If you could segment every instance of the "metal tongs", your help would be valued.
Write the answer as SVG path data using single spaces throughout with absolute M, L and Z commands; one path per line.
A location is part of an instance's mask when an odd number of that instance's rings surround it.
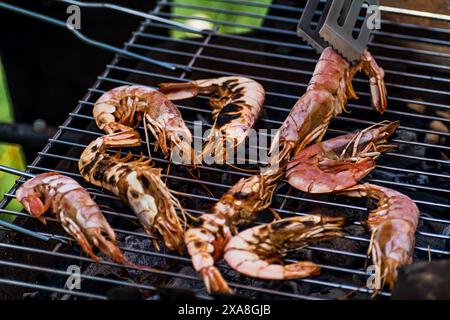
M 313 18 L 317 11 L 321 0 L 308 0 L 300 20 L 297 31 L 298 36 L 304 40 L 320 53 L 327 47 L 331 46 L 352 64 L 354 64 L 359 61 L 369 41 L 371 29 L 368 22 L 369 14 L 367 14 L 356 36 L 354 32 L 361 10 L 367 6 L 379 6 L 379 0 L 327 0 L 321 16 L 317 23 L 313 22 Z

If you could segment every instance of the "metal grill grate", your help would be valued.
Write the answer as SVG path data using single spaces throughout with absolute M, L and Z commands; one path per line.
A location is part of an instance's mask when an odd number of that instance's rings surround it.
M 163 17 L 185 19 L 190 17 L 169 14 L 176 6 L 264 19 L 262 27 L 251 27 L 230 22 L 222 22 L 199 18 L 214 23 L 214 28 L 197 38 L 174 39 L 167 35 L 167 30 L 177 28 L 149 20 L 145 21 L 125 45 L 125 49 L 183 67 L 188 67 L 193 71 L 168 71 L 158 67 L 118 57 L 111 63 L 47 145 L 28 169 L 34 173 L 57 171 L 73 177 L 86 186 L 96 201 L 105 208 L 103 212 L 122 241 L 120 246 L 126 253 L 146 259 L 159 260 L 159 271 L 143 272 L 142 281 L 132 281 L 119 277 L 92 275 L 93 261 L 82 254 L 76 244 L 66 245 L 70 240 L 54 220 L 50 219 L 47 227 L 41 225 L 26 214 L 5 209 L 17 188 L 26 178 L 21 178 L 0 205 L 0 213 L 15 214 L 17 223 L 53 238 L 47 244 L 4 229 L 0 233 L 0 284 L 16 292 L 54 293 L 59 298 L 73 297 L 106 299 L 106 288 L 117 286 L 136 287 L 150 294 L 163 284 L 182 289 L 196 289 L 198 297 L 207 298 L 197 274 L 183 272 L 190 263 L 188 256 L 178 256 L 175 252 L 136 249 L 126 244 L 126 238 L 151 239 L 137 227 L 135 216 L 113 196 L 84 183 L 77 171 L 77 161 L 84 147 L 101 133 L 96 127 L 92 117 L 92 105 L 104 91 L 123 84 L 142 84 L 152 86 L 164 81 L 181 81 L 226 75 L 239 74 L 261 81 L 267 91 L 266 105 L 259 126 L 263 128 L 278 128 L 308 83 L 318 57 L 313 51 L 296 37 L 295 27 L 302 9 L 295 6 L 295 1 L 275 1 L 271 6 L 250 1 L 218 0 L 213 2 L 239 3 L 248 6 L 269 6 L 269 12 L 265 17 L 242 11 L 238 12 L 181 4 L 160 0 L 152 13 Z M 371 111 L 367 80 L 357 77 L 354 81 L 360 100 L 349 104 L 350 113 L 338 117 L 332 121 L 328 134 L 332 136 L 363 128 L 382 120 L 401 120 L 400 133 L 392 140 L 400 149 L 380 157 L 376 170 L 366 180 L 399 190 L 413 198 L 421 210 L 420 226 L 417 233 L 416 260 L 449 258 L 450 222 L 448 215 L 450 186 L 450 168 L 448 157 L 450 133 L 430 129 L 433 120 L 449 125 L 450 119 L 443 114 L 449 112 L 450 78 L 449 30 L 384 21 L 383 30 L 376 32 L 370 48 L 380 65 L 385 68 L 390 105 L 383 117 Z M 354 222 L 346 238 L 308 248 L 299 254 L 311 258 L 322 266 L 322 274 L 317 277 L 281 283 L 256 281 L 235 274 L 221 261 L 219 266 L 238 294 L 249 297 L 314 299 L 333 298 L 354 292 L 355 298 L 369 298 L 371 291 L 366 288 L 366 266 L 369 235 L 360 222 Z M 199 166 L 200 179 L 192 178 L 185 169 L 172 167 L 165 178 L 189 213 L 196 215 L 206 212 L 231 185 L 248 174 L 227 167 Z M 283 180 L 277 190 L 273 205 L 282 216 L 301 215 L 319 211 L 367 216 L 366 202 L 331 196 L 312 196 L 291 190 Z M 207 97 L 199 97 L 191 101 L 177 104 L 192 130 L 194 120 L 211 118 Z M 78 264 L 83 269 L 81 290 L 68 290 L 64 285 L 67 278 L 66 266 Z M 224 25 L 249 28 L 249 33 L 223 34 L 217 31 Z M 125 272 L 118 264 L 103 260 L 99 266 Z M 167 168 L 168 162 L 156 153 L 154 160 L 157 166 Z M 426 142 L 430 134 L 437 135 L 441 144 Z M 425 113 L 411 111 L 408 106 L 421 105 Z M 209 195 L 201 185 L 208 187 L 215 195 Z M 258 222 L 267 221 L 267 215 L 262 214 Z M 158 280 L 147 280 L 148 275 Z

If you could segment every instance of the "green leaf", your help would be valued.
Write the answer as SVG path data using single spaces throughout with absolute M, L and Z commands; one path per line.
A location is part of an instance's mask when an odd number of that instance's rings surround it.
M 12 167 L 21 170 L 25 170 L 25 160 L 20 146 L 8 144 L 0 144 L 0 164 Z M 12 123 L 14 120 L 6 83 L 6 80 L 4 75 L 3 68 L 0 61 L 0 122 Z M 3 195 L 8 192 L 15 182 L 18 177 L 0 171 L 0 202 L 3 198 Z M 8 205 L 6 209 L 14 211 L 19 211 L 23 208 L 16 200 L 12 200 Z M 0 214 L 0 219 L 7 220 L 12 222 L 16 216 Z
M 212 27 L 212 23 L 207 21 L 208 20 L 247 25 L 254 27 L 258 27 L 262 25 L 264 18 L 268 11 L 268 6 L 253 6 L 249 5 L 207 0 L 173 0 L 172 10 L 172 14 L 176 16 L 186 16 L 189 18 L 178 18 L 174 20 L 203 28 Z M 250 28 L 232 26 L 219 24 L 218 31 L 222 33 L 239 33 L 250 32 Z M 176 30 L 171 30 L 171 36 L 175 38 L 192 37 L 196 35 L 190 33 Z M 272 3 L 272 0 L 252 0 L 255 2 L 268 5 Z M 243 12 L 253 14 L 260 15 L 263 17 L 254 17 L 246 15 L 238 15 Z M 222 10 L 227 10 L 227 12 L 216 12 Z

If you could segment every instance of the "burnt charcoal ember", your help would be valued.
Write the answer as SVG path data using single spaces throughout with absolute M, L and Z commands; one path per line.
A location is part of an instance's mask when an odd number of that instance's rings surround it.
M 314 261 L 322 264 L 346 267 L 349 268 L 362 268 L 364 263 L 364 259 L 350 255 L 338 254 L 331 252 L 314 251 L 312 256 Z M 369 243 L 365 241 L 356 240 L 354 239 L 336 238 L 329 241 L 321 242 L 317 245 L 328 249 L 360 254 L 366 254 Z M 346 228 L 346 233 L 354 237 L 368 239 L 370 235 L 369 234 L 364 227 L 357 225 L 351 225 Z
M 444 246 L 445 250 L 446 250 L 450 251 L 450 225 L 447 225 L 444 230 L 443 233 L 444 236 L 449 237 L 449 238 L 443 240 L 444 242 Z
M 416 174 L 408 173 L 403 173 L 396 171 L 378 170 L 371 175 L 374 177 L 388 181 L 411 184 L 414 185 L 428 185 L 430 181 L 429 177 L 425 175 Z
M 450 231 L 450 226 L 440 223 L 423 219 L 421 219 L 417 229 L 421 233 L 417 233 L 416 238 L 416 247 L 444 250 L 444 251 L 449 249 L 449 244 L 450 240 L 444 238 L 431 236 L 426 234 L 433 234 L 447 236 L 448 238 Z M 413 257 L 415 261 L 422 260 L 426 260 L 430 259 L 431 253 L 427 250 L 415 250 Z M 439 254 L 432 254 L 431 259 L 440 258 L 445 258 L 447 257 Z M 428 217 L 432 218 L 434 216 L 426 212 L 421 212 L 422 217 Z
M 425 157 L 426 155 L 426 147 L 418 146 L 417 145 L 401 143 L 400 145 L 399 143 L 399 153 L 403 154 L 407 154 L 414 155 L 420 157 Z M 416 133 L 412 131 L 401 130 L 397 130 L 396 135 L 397 133 L 397 139 L 400 140 L 414 142 L 418 142 L 418 138 L 417 133 Z
M 176 273 L 183 275 L 188 277 L 175 277 L 170 280 L 164 287 L 171 288 L 179 288 L 192 290 L 197 293 L 207 294 L 206 293 L 203 282 L 201 280 L 189 279 L 187 278 L 199 278 L 198 273 L 190 266 L 186 266 L 182 268 Z
M 399 270 L 399 276 L 396 286 L 393 291 L 392 296 L 393 299 L 406 300 L 450 300 L 450 273 L 448 272 L 450 269 L 450 260 L 442 260 L 444 261 L 426 262 L 419 262 L 409 266 L 404 267 Z
M 125 244 L 126 248 L 135 250 L 141 252 L 126 251 L 125 255 L 129 260 L 129 261 L 138 265 L 145 266 L 153 267 L 157 268 L 165 265 L 164 259 L 153 255 L 147 254 L 145 253 L 155 251 L 155 250 L 150 239 L 132 235 L 130 235 L 125 238 Z M 141 275 L 142 271 L 129 269 L 130 275 L 134 276 Z
M 399 143 L 398 146 L 398 153 L 417 157 L 428 158 L 440 158 L 438 154 L 435 154 L 432 149 L 417 144 Z M 428 171 L 434 170 L 435 171 L 442 171 L 442 166 L 438 162 L 430 161 L 420 161 L 413 159 L 402 158 L 401 160 L 403 166 Z M 397 139 L 400 140 L 412 142 L 424 142 L 418 138 L 418 134 L 415 132 L 403 130 L 397 130 Z M 398 161 L 397 157 L 392 159 L 385 159 L 383 160 L 398 166 Z

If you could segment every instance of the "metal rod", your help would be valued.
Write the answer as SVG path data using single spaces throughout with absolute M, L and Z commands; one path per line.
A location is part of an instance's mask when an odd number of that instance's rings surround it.
M 404 183 L 399 183 L 391 181 L 380 180 L 376 179 L 369 179 L 368 181 L 391 185 L 406 187 L 407 188 L 420 189 L 428 191 L 434 191 L 444 193 L 450 193 L 450 190 L 446 189 L 434 188 L 426 186 L 416 185 Z M 79 162 L 79 158 L 65 156 L 47 153 L 40 152 L 37 154 L 68 161 Z M 198 183 L 198 180 L 187 178 L 175 176 L 170 176 L 170 178 L 188 181 L 194 183 Z M 224 185 L 208 182 L 203 181 L 200 183 L 207 184 L 214 186 L 222 186 Z M 427 204 L 434 205 L 434 203 L 422 202 L 423 204 Z M 232 187 L 230 185 L 224 187 Z M 450 209 L 450 204 L 449 207 Z
M 251 42 L 261 43 L 274 44 L 284 47 L 303 49 L 311 52 L 315 51 L 308 45 L 304 45 L 294 42 L 285 42 L 260 38 L 230 34 L 218 33 L 217 36 L 219 37 L 239 39 Z M 403 59 L 400 59 L 383 56 L 375 55 L 375 58 L 380 61 L 387 60 L 385 61 L 399 62 L 415 66 L 420 66 L 433 68 L 440 69 L 449 70 L 450 66 L 445 65 L 421 62 L 415 60 L 411 61 Z M 258 30 L 262 28 L 255 27 L 248 25 L 244 25 L 232 23 L 228 23 L 216 21 L 211 19 L 203 18 L 199 18 L 197 19 L 220 24 L 235 27 L 239 27 L 253 29 Z M 290 32 L 283 29 L 283 34 L 290 35 L 296 35 L 296 33 L 292 31 Z M 260 30 L 275 33 L 281 29 L 269 28 L 269 30 Z M 369 42 L 369 46 L 377 47 L 377 44 L 375 43 Z M 154 24 L 150 22 L 144 24 L 149 26 Z M 161 12 L 161 15 L 168 16 L 167 14 Z M 188 18 L 185 15 L 184 18 Z
M 446 21 L 450 21 L 450 15 L 441 14 L 422 11 L 408 9 L 404 8 L 400 8 L 387 6 L 379 6 L 380 10 L 386 12 L 403 14 L 404 15 L 410 15 L 418 17 L 428 18 Z
M 240 53 L 247 53 L 259 56 L 264 56 L 283 59 L 290 61 L 307 62 L 314 65 L 317 63 L 317 59 L 307 58 L 307 57 L 287 55 L 285 54 L 254 50 L 245 48 L 228 46 L 209 43 L 203 45 L 209 48 L 214 48 L 222 50 L 239 52 Z M 450 78 L 431 76 L 408 72 L 403 72 L 390 69 L 384 68 L 386 74 L 392 74 L 414 78 L 430 80 L 435 81 L 450 82 Z M 198 42 L 187 39 L 177 39 L 162 35 L 143 33 L 137 33 L 138 36 L 147 38 L 173 42 L 177 43 L 188 44 L 196 46 L 200 45 Z M 407 49 L 411 52 L 429 55 L 436 52 L 420 50 L 412 48 Z M 138 48 L 147 50 L 149 46 L 134 43 L 128 45 Z M 151 26 L 165 27 L 163 24 L 152 23 Z M 167 52 L 177 52 L 179 51 L 161 48 L 157 48 L 161 50 L 167 50 Z M 394 46 L 395 48 L 404 50 L 404 47 Z M 217 37 L 222 37 L 222 34 L 216 34 Z M 206 36 L 208 33 L 201 33 Z M 446 57 L 450 58 L 450 53 Z
M 176 70 L 177 68 L 173 65 L 169 63 L 163 62 L 156 60 L 137 54 L 106 44 L 102 42 L 91 39 L 85 36 L 77 30 L 69 26 L 64 22 L 32 11 L 2 2 L 0 2 L 0 8 L 8 10 L 28 16 L 45 22 L 53 24 L 60 27 L 65 28 L 71 31 L 76 37 L 89 44 L 96 47 L 122 55 L 128 57 L 152 64 L 171 70 Z
M 97 8 L 104 8 L 124 13 L 147 19 L 161 22 L 165 24 L 172 25 L 191 32 L 198 33 L 202 31 L 201 29 L 190 26 L 186 24 L 174 21 L 170 19 L 162 18 L 156 15 L 151 14 L 135 10 L 129 8 L 114 4 L 109 3 L 91 2 L 88 3 L 86 2 L 71 0 L 52 0 L 54 1 L 63 2 L 69 4 L 76 5 L 80 7 Z
M 450 178 L 448 175 L 436 174 L 428 172 L 423 171 L 411 170 L 393 167 L 385 166 L 378 166 L 383 168 L 383 169 L 403 171 L 403 172 L 423 174 L 424 175 L 428 175 L 445 178 Z M 60 127 L 68 130 L 73 130 L 80 133 L 97 136 L 101 136 L 100 133 L 84 130 L 77 129 L 68 127 Z M 93 117 L 81 115 L 74 114 L 71 116 L 87 119 L 93 120 Z M 71 144 L 78 147 L 83 148 L 87 147 L 87 145 L 77 144 Z M 341 134 L 348 134 L 349 132 L 339 130 L 338 133 Z M 153 159 L 160 161 L 167 161 L 167 160 L 156 158 Z M 396 156 L 400 155 L 398 153 L 394 153 L 390 155 Z M 203 138 L 195 135 L 194 134 L 193 138 Z M 270 137 L 274 137 L 271 133 L 266 135 Z M 255 149 L 261 150 L 261 147 L 257 146 Z M 212 167 L 204 167 L 204 168 L 212 170 Z M 150 142 L 150 146 L 154 146 L 154 143 Z M 57 140 L 53 140 L 57 143 L 61 143 Z M 146 141 L 142 141 L 142 143 L 146 144 Z M 227 173 L 223 169 L 222 173 Z M 141 130 L 144 130 L 144 128 L 140 127 Z M 426 160 L 432 160 L 431 158 Z M 185 121 L 188 123 L 190 121 Z M 199 166 L 202 167 L 204 166 Z
M 297 32 L 290 30 L 280 29 L 269 27 L 256 27 L 251 25 L 226 21 L 216 21 L 212 19 L 205 17 L 200 17 L 196 16 L 195 19 L 203 21 L 214 22 L 221 25 L 231 26 L 245 28 L 249 28 L 255 30 L 265 31 L 280 34 L 291 35 L 295 35 Z M 376 35 L 388 36 L 392 38 L 398 39 L 411 40 L 418 41 L 431 44 L 448 45 L 450 44 L 450 41 L 427 38 L 415 36 L 402 35 L 395 33 L 389 33 L 375 30 L 372 32 Z M 160 12 L 159 14 L 162 16 L 171 17 L 179 19 L 192 19 L 192 17 L 184 15 L 177 15 L 170 13 Z M 233 15 L 242 16 L 248 16 L 248 13 L 236 11 L 234 11 Z M 215 11 L 217 10 L 207 7 L 202 7 L 203 10 Z M 260 15 L 261 19 L 265 16 Z
M 182 257 L 168 253 L 161 253 L 154 251 L 142 250 L 118 246 L 123 251 L 163 258 L 166 258 L 180 262 L 186 263 L 190 263 L 190 258 Z M 316 247 L 307 247 L 312 250 L 343 255 L 346 255 L 350 257 L 365 259 L 367 256 L 363 254 L 357 254 L 349 252 L 345 252 L 338 250 L 326 248 Z M 136 235 L 134 236 L 150 239 L 157 239 L 144 233 L 139 233 L 127 231 L 126 230 L 114 229 L 115 233 L 122 233 L 126 235 Z M 324 265 L 319 265 L 326 269 L 330 269 L 341 272 L 357 274 L 362 274 L 358 270 L 336 267 L 328 267 Z M 165 272 L 161 270 L 149 270 L 149 272 L 158 273 L 172 276 L 175 274 L 171 273 Z M 216 265 L 222 269 L 230 270 L 229 266 L 223 263 L 219 263 Z M 68 242 L 74 239 L 63 236 L 58 236 L 57 239 L 62 238 Z M 354 239 L 363 241 L 369 244 L 369 239 L 357 239 L 355 236 Z M 83 256 L 83 260 L 87 261 L 92 259 Z M 105 261 L 105 264 L 113 265 L 113 262 Z M 295 262 L 295 260 L 290 259 L 286 259 L 287 262 Z M 66 253 L 64 256 L 68 256 Z
M 206 55 L 202 55 L 201 59 L 216 61 L 221 61 L 226 63 L 230 63 L 258 68 L 280 71 L 291 73 L 296 73 L 305 75 L 310 76 L 314 73 L 310 71 L 294 68 L 279 67 L 275 66 L 256 63 L 252 63 L 243 61 L 229 59 Z M 428 88 L 405 85 L 386 82 L 387 88 L 392 87 L 404 89 L 444 95 L 450 95 L 450 92 L 443 90 L 437 90 Z M 130 45 L 130 47 L 134 47 L 142 49 L 160 52 L 165 52 L 180 55 L 193 57 L 196 54 L 165 49 L 161 49 L 153 47 L 140 45 Z M 355 82 L 362 83 L 366 83 L 368 82 L 364 79 L 356 77 L 352 80 Z M 159 37 L 162 38 L 166 38 L 163 40 L 171 41 L 175 41 L 169 37 Z M 198 43 L 196 44 L 200 47 L 202 47 L 202 44 Z M 385 70 L 386 73 L 389 74 L 389 70 Z M 450 82 L 450 79 L 446 79 L 446 80 Z M 228 46 L 227 49 L 231 49 Z M 236 51 L 240 52 L 238 49 Z
M 387 6 L 380 6 L 380 10 L 382 11 L 422 17 L 437 19 L 446 21 L 450 21 L 450 15 L 432 13 L 428 12 L 407 9 Z M 261 7 L 296 12 L 303 12 L 303 7 L 296 7 L 287 5 L 271 3 L 264 3 L 252 1 L 238 0 L 211 0 L 214 2 L 218 2 L 239 4 L 244 5 Z M 392 22 L 387 20 L 382 20 L 382 22 Z M 317 14 L 321 14 L 321 11 L 317 11 Z
M 0 171 L 1 171 L 12 174 L 20 176 L 25 176 L 29 178 L 32 178 L 37 176 L 31 173 L 20 170 L 2 165 L 0 165 Z
M 230 63 L 238 67 L 243 66 L 250 70 L 249 75 L 256 69 L 260 76 L 262 71 L 269 70 L 273 71 L 286 72 L 291 71 L 270 64 L 266 66 L 256 63 L 250 63 L 232 60 L 226 55 L 226 50 L 263 57 L 278 58 L 288 61 L 299 61 L 314 64 L 316 59 L 308 59 L 301 56 L 290 59 L 286 51 L 282 54 L 275 50 L 268 49 L 268 52 L 262 52 L 238 47 L 234 48 L 216 44 L 216 39 L 225 40 L 229 42 L 236 40 L 241 41 L 248 41 L 269 46 L 276 46 L 283 41 L 268 40 L 276 37 L 261 38 L 238 35 L 226 35 L 214 33 L 211 42 L 207 41 L 198 44 L 190 43 L 186 39 L 166 39 L 175 44 L 182 43 L 199 46 L 193 50 L 197 53 L 194 57 L 186 49 L 186 53 L 160 48 L 153 50 L 151 46 L 136 44 L 136 39 L 147 37 L 154 40 L 159 36 L 147 35 L 145 26 L 154 26 L 159 24 L 152 22 L 144 22 L 129 42 L 125 44 L 125 48 L 131 48 L 155 51 L 167 54 L 181 54 L 174 62 L 188 56 L 191 62 L 195 59 L 192 70 L 216 76 L 227 72 L 203 67 L 202 61 L 217 61 L 221 66 Z M 71 161 L 78 161 L 76 153 L 65 153 L 69 147 L 85 148 L 86 146 L 77 142 L 78 140 L 69 141 L 63 134 L 68 131 L 98 137 L 101 133 L 83 129 L 78 122 L 84 119 L 92 123 L 93 117 L 85 114 L 91 114 L 91 110 L 85 108 L 92 106 L 95 95 L 104 93 L 100 84 L 109 89 L 113 84 L 130 84 L 126 77 L 130 75 L 142 75 L 150 77 L 144 80 L 146 84 L 151 83 L 156 79 L 169 79 L 175 81 L 187 81 L 186 73 L 175 77 L 162 74 L 128 68 L 119 65 L 120 60 L 116 59 L 98 79 L 93 88 L 89 89 L 88 94 L 80 102 L 74 112 L 70 113 L 68 119 L 60 128 L 56 137 L 51 139 L 44 150 L 40 152 L 37 159 L 29 168 L 38 172 L 55 171 L 54 169 L 43 167 L 40 162 L 51 163 L 50 158 Z M 358 287 L 365 284 L 365 270 L 359 269 L 345 268 L 339 265 L 321 265 L 325 274 L 324 278 L 304 279 L 296 281 L 300 284 L 308 283 L 312 285 L 333 288 L 337 288 L 348 291 L 356 291 L 365 294 L 371 294 L 370 290 Z M 164 175 L 170 178 L 169 182 L 180 182 L 202 184 L 213 187 L 217 190 L 217 194 L 223 190 L 228 189 L 234 180 L 249 175 L 228 168 L 199 166 L 199 173 L 207 172 L 225 173 L 230 174 L 231 178 L 223 182 L 197 180 L 180 176 Z M 430 238 L 435 242 L 427 242 L 434 247 L 429 249 L 426 245 L 416 246 L 416 254 L 424 255 L 430 252 L 440 257 L 450 255 L 450 252 L 444 250 L 444 242 L 448 240 L 450 236 L 443 234 L 439 234 L 437 230 L 442 230 L 444 226 L 430 225 L 430 230 L 422 223 L 417 233 L 418 237 Z M 339 202 L 329 198 L 315 198 L 309 199 L 308 196 L 287 195 L 278 190 L 276 197 L 297 202 L 302 202 L 345 209 L 358 210 L 363 213 L 368 209 L 364 207 Z M 339 249 L 325 246 L 308 247 L 316 254 L 322 253 L 357 259 L 362 261 L 368 258 L 363 251 L 354 251 L 343 246 Z M 45 255 L 49 257 L 62 258 L 85 262 L 93 262 L 91 259 L 74 255 L 60 255 L 44 250 L 0 244 L 3 249 L 24 251 L 29 254 Z M 119 247 L 127 252 L 166 259 L 183 264 L 190 265 L 190 258 L 164 252 L 145 251 L 136 249 L 126 248 Z M 282 291 L 263 288 L 264 284 L 259 287 L 242 285 L 233 283 L 232 286 L 244 290 L 291 298 L 311 298 Z M 441 90 L 434 90 L 427 86 L 420 86 L 413 83 L 405 85 L 389 84 L 389 87 L 394 87 L 410 91 L 415 90 L 420 93 L 432 94 L 444 101 L 447 94 Z M 390 170 L 414 174 L 422 174 L 429 177 L 450 179 L 446 172 L 438 173 L 413 170 L 408 166 L 398 168 L 387 165 L 382 165 L 375 169 Z M 393 74 L 410 78 L 414 80 L 450 82 L 450 79 L 393 70 L 386 70 Z M 338 121 L 346 121 L 345 130 L 330 129 L 329 132 L 334 135 L 344 133 L 357 125 L 364 125 L 373 122 L 354 118 L 340 117 Z M 54 276 L 61 275 L 63 271 L 55 269 L 48 270 L 37 266 L 13 262 L 9 267 L 20 268 L 34 273 L 41 272 L 46 272 Z M 386 157 L 409 159 L 419 161 L 427 161 L 434 162 L 440 165 L 449 165 L 447 161 L 406 154 L 388 153 Z M 208 204 L 218 201 L 217 197 L 200 195 L 190 191 L 185 193 L 176 191 L 176 195 Z M 427 148 L 433 151 L 448 150 L 448 146 L 442 145 L 434 145 L 418 141 L 405 141 L 393 139 L 398 143 Z M 419 104 L 435 108 L 450 109 L 450 106 L 427 101 L 421 102 L 404 95 L 408 98 L 397 97 L 395 101 L 408 103 L 415 101 Z M 95 188 L 88 188 L 88 192 L 102 201 L 118 201 L 118 198 Z M 281 92 L 268 91 L 268 99 L 279 99 L 298 100 L 298 95 L 287 94 L 288 90 Z M 138 231 L 132 231 L 113 228 L 121 237 L 134 236 L 149 240 L 155 238 Z M 444 200 L 434 199 L 430 201 L 418 201 L 418 204 L 427 206 L 431 208 L 449 208 Z M 102 210 L 108 218 L 116 217 L 136 221 L 136 217 L 127 213 L 117 212 L 113 210 Z M 155 275 L 190 280 L 197 282 L 202 281 L 197 277 L 188 276 L 173 272 L 161 273 L 156 272 Z M 449 225 L 450 221 L 429 217 L 428 209 L 419 216 L 423 222 L 439 223 Z M 368 247 L 370 239 L 366 235 L 360 236 L 348 235 L 345 240 L 359 243 Z M 334 274 L 340 272 L 357 276 L 358 280 L 352 277 L 352 285 L 347 284 L 338 274 L 331 281 L 327 272 Z M 207 114 L 211 113 L 210 109 L 183 105 L 178 106 L 184 112 L 201 112 Z M 429 183 L 419 186 L 425 190 L 432 192 L 442 192 L 442 185 Z M 289 109 L 276 105 L 264 105 L 265 109 L 271 112 L 289 112 Z M 378 182 L 396 185 L 411 190 L 416 190 L 416 186 L 408 183 L 402 184 L 381 180 Z M 411 127 L 405 124 L 402 129 L 419 133 L 431 133 L 434 131 Z M 307 49 L 287 41 L 280 48 L 302 49 L 308 51 Z M 261 122 L 270 125 L 279 125 L 282 121 L 275 120 L 268 116 Z M 278 212 L 287 216 L 309 214 L 302 212 L 295 212 L 283 209 Z M 386 61 L 394 62 L 394 60 L 406 65 L 414 65 L 413 62 L 406 62 L 396 57 L 386 57 Z M 216 57 L 204 48 L 224 50 L 225 54 Z M 83 180 L 77 172 L 61 171 L 61 173 L 73 176 L 76 180 Z M 440 118 L 427 115 L 414 116 L 416 119 L 439 120 Z M 169 160 L 156 157 L 154 159 L 158 165 L 167 165 Z M 197 215 L 205 213 L 205 211 L 187 208 L 187 212 Z M 159 14 L 159 9 L 163 6 L 169 5 L 167 1 L 159 1 L 155 14 Z M 408 115 L 404 112 L 397 110 L 388 110 L 387 114 Z M 63 236 L 52 236 L 52 239 L 64 239 L 70 242 L 71 238 Z M 219 269 L 230 270 L 224 263 L 218 263 Z M 22 213 L 11 213 L 29 220 L 30 217 Z M 419 60 L 419 66 L 431 69 L 433 64 L 421 64 Z M 294 73 L 309 75 L 300 69 L 293 69 Z M 357 109 L 368 110 L 366 106 L 353 104 Z M 221 0 L 224 2 L 239 3 L 252 1 L 243 1 Z M 90 276 L 92 281 L 103 281 L 94 276 Z M 199 97 L 201 103 L 206 102 L 207 97 Z M 4 198 L 13 198 L 14 190 Z M 361 228 L 361 224 L 355 220 L 354 225 Z M 179 67 L 187 67 L 189 63 L 182 63 Z M 273 79 L 261 77 L 262 81 L 269 81 Z M 193 122 L 189 120 L 186 121 L 190 128 Z M 16 186 L 25 180 L 21 177 Z M 280 17 L 276 17 L 277 21 L 285 21 Z M 8 213 L 8 210 L 0 209 L 0 212 Z M 56 219 L 48 219 L 52 223 L 56 223 Z M 422 52 L 416 51 L 420 54 L 427 54 L 426 50 Z M 24 283 L 32 287 L 34 283 Z M 390 296 L 388 292 L 382 292 L 386 296 Z M 381 49 L 385 44 L 378 44 Z M 271 4 L 271 8 L 279 4 Z M 272 82 L 278 86 L 280 82 Z M 441 134 L 442 138 L 449 135 Z M 173 28 L 168 25 L 163 28 Z M 0 260 L 0 266 L 5 261 Z M 300 87 L 292 84 L 293 88 Z M 256 225 L 263 221 L 256 221 Z M 293 262 L 292 258 L 286 261 Z M 295 7 L 285 6 L 290 9 Z M 108 278 L 105 283 L 110 283 Z M 160 40 L 166 40 L 163 36 Z M 434 55 L 432 51 L 428 55 Z M 419 193 L 410 192 L 414 195 Z M 115 267 L 122 267 L 111 264 Z M 281 184 L 285 183 L 284 179 Z M 114 72 L 114 76 L 110 75 Z
M 126 72 L 150 76 L 156 76 L 177 81 L 189 81 L 189 79 L 184 79 L 177 77 L 168 77 L 163 75 L 159 75 L 155 73 L 146 72 L 128 68 L 115 66 L 108 66 L 115 70 L 128 71 Z M 450 133 L 416 128 L 401 126 L 398 128 L 401 129 L 425 133 L 430 133 L 442 136 L 450 137 Z M 336 120 L 353 122 L 368 125 L 374 125 L 376 122 L 359 119 L 350 118 L 349 116 L 343 117 L 337 115 Z M 117 79 L 108 77 L 99 77 L 99 79 L 125 85 L 137 85 L 137 83 Z M 224 72 L 210 69 L 197 67 L 192 67 L 192 70 L 203 71 L 221 75 L 230 75 L 226 72 Z M 275 79 L 269 79 L 256 76 L 252 76 L 247 74 L 241 74 L 256 80 L 270 81 L 282 83 L 282 81 L 278 81 Z M 284 122 L 277 120 L 271 120 L 263 117 L 259 121 L 280 125 Z M 283 97 L 295 100 L 296 102 L 299 98 L 299 96 L 288 95 L 284 94 Z M 431 144 L 427 146 L 432 147 L 448 149 L 448 147 L 446 146 Z M 266 96 L 276 96 L 279 94 L 271 91 L 266 91 Z M 291 110 L 287 108 L 277 108 L 277 110 L 287 112 L 287 113 Z M 412 144 L 417 144 L 416 142 L 410 141 L 405 141 L 401 143 Z M 203 112 L 211 113 L 211 110 L 200 110 Z M 188 107 L 177 104 L 182 109 Z M 264 108 L 272 108 L 274 107 L 265 105 Z M 302 85 L 295 83 L 292 84 L 296 86 L 302 86 Z M 200 96 L 199 99 L 208 99 L 208 98 Z M 369 95 L 364 93 L 358 93 L 361 95 Z M 417 103 L 421 103 L 418 100 Z
M 61 258 L 73 259 L 78 261 L 95 262 L 94 260 L 81 256 L 72 255 L 68 254 L 64 254 L 35 248 L 23 247 L 23 246 L 0 243 L 0 248 L 11 249 L 46 255 Z M 230 286 L 236 288 L 250 290 L 263 293 L 269 293 L 274 295 L 281 296 L 297 298 L 303 298 L 309 299 L 310 297 L 290 293 L 286 292 L 268 289 L 234 283 L 231 281 Z M 132 269 L 155 274 L 162 276 L 169 276 L 174 278 L 178 278 L 195 281 L 197 282 L 201 281 L 200 278 L 182 274 L 180 273 L 171 272 L 153 269 L 151 270 L 141 270 L 131 266 L 126 266 L 127 269 Z M 112 262 L 103 260 L 97 263 L 122 268 L 125 266 Z M 165 258 L 170 257 L 169 255 L 165 254 L 164 255 Z M 359 289 L 355 287 L 351 289 Z M 366 290 L 361 292 L 367 292 Z
M 33 231 L 32 231 L 8 222 L 1 219 L 0 220 L 0 226 L 4 227 L 11 230 L 27 235 L 43 241 L 47 241 L 51 239 L 50 238 L 42 235 Z
M 325 201 L 321 201 L 300 197 L 289 196 L 281 194 L 276 194 L 275 197 L 286 198 L 293 200 L 303 201 L 328 205 L 340 207 L 365 211 L 366 209 L 362 207 L 355 206 L 351 206 L 334 202 Z M 170 176 L 171 178 L 196 183 L 202 183 L 208 185 L 219 187 L 226 189 L 230 188 L 232 185 L 221 184 L 204 181 L 200 182 L 196 180 L 188 178 L 175 176 Z M 62 157 L 58 155 L 51 154 L 40 152 L 39 155 L 57 158 L 63 158 L 70 161 L 78 161 L 78 158 L 68 157 Z M 439 206 L 447 208 L 450 208 L 450 205 L 428 202 L 426 201 L 414 200 L 419 204 L 434 206 Z M 386 181 L 378 181 L 384 184 L 389 184 L 398 185 L 398 183 Z M 419 186 L 403 184 L 399 184 L 410 188 L 416 188 Z M 222 173 L 231 172 L 221 169 L 216 169 L 215 171 L 222 172 Z M 249 175 L 239 172 L 234 172 L 235 174 L 243 176 L 247 176 Z M 152 158 L 156 161 L 160 162 L 168 161 L 162 159 Z M 77 129 L 67 127 L 63 129 L 78 131 Z M 209 171 L 211 168 L 202 166 L 201 168 Z M 187 197 L 195 197 L 195 194 L 188 194 Z M 428 187 L 420 186 L 421 189 L 428 190 Z M 211 201 L 218 201 L 218 198 L 212 198 Z M 74 176 L 81 177 L 79 174 L 73 174 Z M 139 154 L 134 156 L 139 157 Z M 287 181 L 282 180 L 283 182 Z

